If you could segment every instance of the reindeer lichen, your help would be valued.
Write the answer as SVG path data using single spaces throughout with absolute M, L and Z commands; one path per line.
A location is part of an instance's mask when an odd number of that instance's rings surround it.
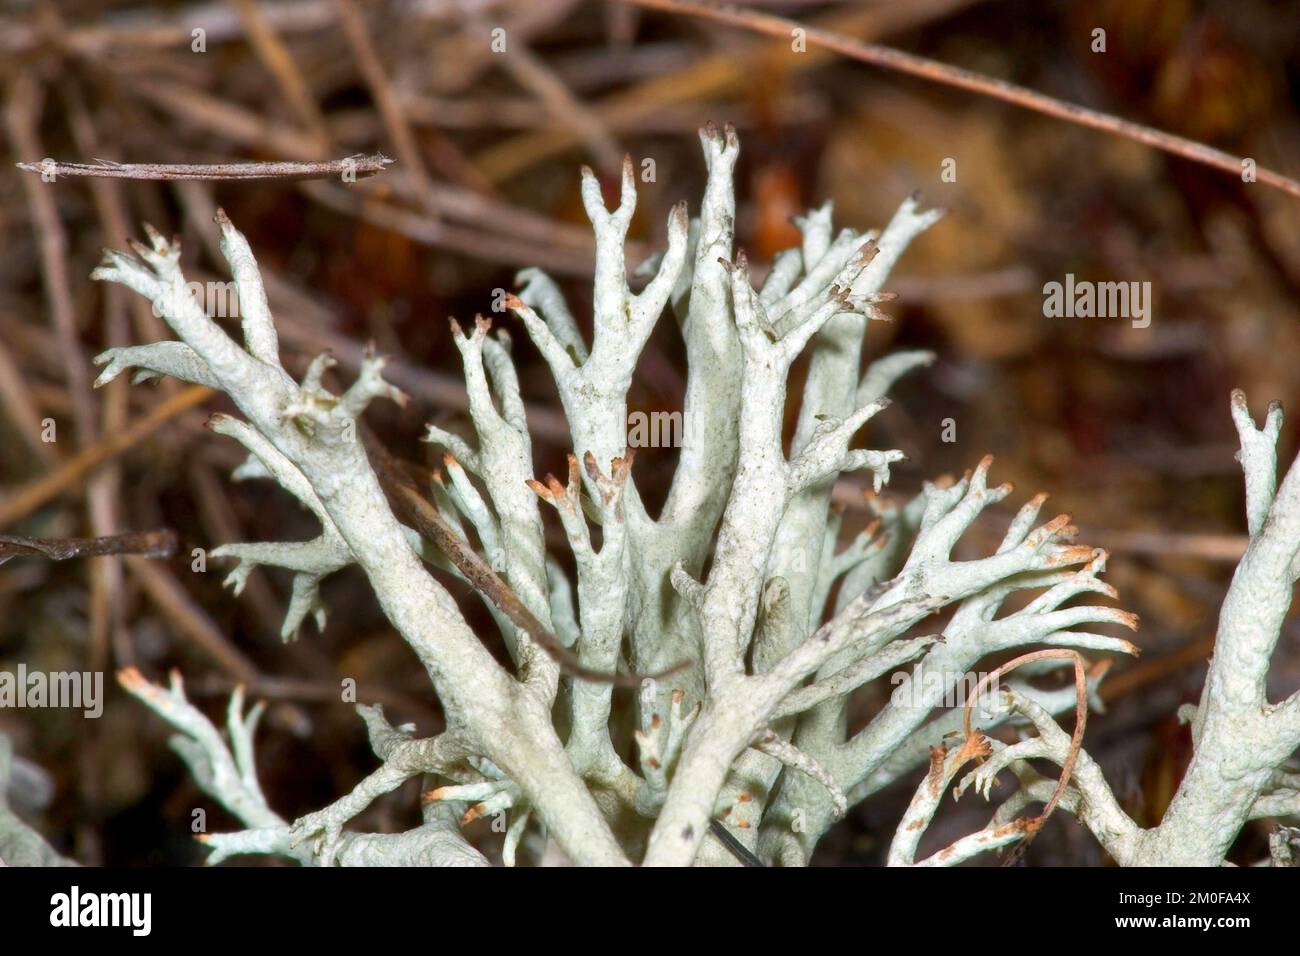
M 830 488 L 843 472 L 865 469 L 879 492 L 902 453 L 851 447 L 862 426 L 887 409 L 889 387 L 934 356 L 910 351 L 863 363 L 864 337 L 891 269 L 913 239 L 940 218 L 908 198 L 880 233 L 833 229 L 829 204 L 798 219 L 803 244 L 776 257 L 758 289 L 734 240 L 734 130 L 700 132 L 709 177 L 697 219 L 681 204 L 669 213 L 666 244 L 639 293 L 630 289 L 624 247 L 637 196 L 630 163 L 624 167 L 620 205 L 607 210 L 596 177 L 584 169 L 581 194 L 596 235 L 592 338 L 588 343 L 553 280 L 535 269 L 520 273 L 521 291 L 506 301 L 555 375 L 574 449 L 566 480 L 538 481 L 509 339 L 482 322 L 452 334 L 463 361 L 475 443 L 431 426 L 427 438 L 448 450 L 442 483 L 423 490 L 465 547 L 475 548 L 542 628 L 571 649 L 581 672 L 492 604 L 512 661 L 503 667 L 427 568 L 440 551 L 393 513 L 361 437 L 360 416 L 374 398 L 402 399 L 372 355 L 342 396 L 321 384 L 330 359 L 318 357 L 299 384 L 284 370 L 258 267 L 246 240 L 222 214 L 217 218 L 240 300 L 242 347 L 185 294 L 178 247 L 153 232 L 134 258 L 111 252 L 93 277 L 125 284 L 151 301 L 180 340 L 107 351 L 102 384 L 130 367 L 223 390 L 245 418 L 218 417 L 214 430 L 243 444 L 250 457 L 237 476 L 273 479 L 317 516 L 322 532 L 308 543 L 226 544 L 217 554 L 238 559 L 228 583 L 239 589 L 256 566 L 286 567 L 295 575 L 285 637 L 324 612 L 317 589 L 323 577 L 354 562 L 366 575 L 385 614 L 418 656 L 446 715 L 447 729 L 431 739 L 389 725 L 378 707 L 359 707 L 380 766 L 338 802 L 290 823 L 271 810 L 258 784 L 252 748 L 258 710 L 244 715 L 241 693 L 231 699 L 228 742 L 186 699 L 178 678 L 167 691 L 128 671 L 122 683 L 180 732 L 174 743 L 204 790 L 244 823 L 244 831 L 206 837 L 215 860 L 256 851 L 322 864 L 483 864 L 486 859 L 461 836 L 457 821 L 508 814 L 504 861 L 513 863 L 527 829 L 537 827 L 575 864 L 736 864 L 738 854 L 776 865 L 806 865 L 822 835 L 847 809 L 902 777 L 922 779 L 888 853 L 889 864 L 950 864 L 1027 839 L 1043 822 L 1024 811 L 1057 798 L 1120 864 L 1220 864 L 1247 820 L 1300 810 L 1300 793 L 1286 763 L 1300 743 L 1300 694 L 1274 705 L 1264 697 L 1264 680 L 1300 565 L 1300 467 L 1276 484 L 1279 409 L 1257 430 L 1239 392 L 1232 403 L 1246 479 L 1250 542 L 1223 606 L 1215 653 L 1200 704 L 1191 715 L 1196 755 L 1162 823 L 1144 831 L 1122 810 L 1096 765 L 1055 719 L 1080 705 L 1076 689 L 1040 690 L 1019 677 L 1005 681 L 958 748 L 965 714 L 940 708 L 953 685 L 988 658 L 1050 647 L 1069 651 L 1021 670 L 1085 669 L 1080 656 L 1136 653 L 1130 641 L 1086 630 L 1096 624 L 1136 628 L 1133 614 L 1075 598 L 1116 594 L 1101 578 L 1106 552 L 1077 544 L 1067 515 L 1039 521 L 1044 494 L 1022 506 L 994 554 L 956 561 L 953 548 L 987 508 L 1013 494 L 1010 485 L 989 486 L 990 457 L 953 485 L 932 485 L 901 506 L 877 500 L 873 525 L 844 548 Z M 627 436 L 626 400 L 641 350 L 666 308 L 677 318 L 688 360 L 680 459 L 660 515 L 652 519 L 640 498 Z M 988 796 L 999 771 L 1011 770 L 1019 784 L 983 829 L 919 861 L 916 851 L 948 785 L 973 758 L 983 761 L 957 785 Z M 344 829 L 370 802 L 415 777 L 429 778 L 420 828 L 392 836 Z M 846 703 L 860 686 L 894 676 L 895 691 L 860 731 L 846 733 Z M 792 362 L 810 353 L 790 453 L 783 448 L 782 423 Z M 613 684 L 583 675 L 652 673 L 619 721 Z M 573 580 L 546 547 L 544 521 L 551 510 L 564 528 L 577 574 Z M 982 733 L 1012 722 L 1027 735 L 1009 746 Z M 1031 759 L 1066 767 L 1064 789 L 1032 768 Z M 923 622 L 943 609 L 952 613 L 938 634 Z M 1007 598 L 1027 590 L 1037 596 L 1006 611 Z M 1083 694 L 1092 694 L 1100 671 L 1088 668 Z

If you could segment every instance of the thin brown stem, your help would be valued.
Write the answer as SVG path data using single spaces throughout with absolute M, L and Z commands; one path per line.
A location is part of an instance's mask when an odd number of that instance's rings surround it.
M 194 601 L 167 566 L 149 562 L 135 555 L 125 559 L 130 572 L 153 602 L 179 632 L 229 674 L 245 684 L 261 678 L 255 663 L 235 646 L 216 625 L 203 608 Z
M 166 558 L 174 554 L 177 543 L 176 533 L 168 529 L 146 532 L 135 532 L 91 538 L 34 538 L 14 535 L 0 534 L 0 563 L 14 556 L 37 556 L 57 561 L 75 558 L 109 555 L 135 554 L 147 557 Z
M 1075 124 L 1107 132 L 1240 177 L 1246 160 L 1205 144 L 1034 91 L 1012 83 L 882 45 L 868 43 L 771 14 L 734 7 L 715 7 L 685 0 L 627 0 L 639 6 L 697 17 L 789 40 L 798 29 L 807 43 L 866 63 L 994 98 Z M 1300 182 L 1258 165 L 1254 171 L 1255 180 L 1300 198 Z
M 968 744 L 974 734 L 972 723 L 973 707 L 987 686 L 994 685 L 998 678 L 1028 663 L 1051 659 L 1065 659 L 1073 661 L 1076 691 L 1075 725 L 1068 753 L 1061 767 L 1061 772 L 1056 785 L 1041 814 L 1025 821 L 1025 836 L 1005 862 L 1008 866 L 1018 858 L 1058 805 L 1070 780 L 1082 746 L 1082 740 L 1086 726 L 1088 706 L 1087 689 L 1087 676 L 1083 657 L 1076 651 L 1068 649 L 1048 649 L 1028 653 L 1008 661 L 980 679 L 966 703 L 963 714 L 964 734 Z
M 276 81 L 287 102 L 304 128 L 319 144 L 323 153 L 329 152 L 330 137 L 324 117 L 297 63 L 274 25 L 256 0 L 233 0 L 251 46 Z
M 149 436 L 158 428 L 178 415 L 213 396 L 214 392 L 207 387 L 195 385 L 163 401 L 147 415 L 124 430 L 105 437 L 48 473 L 21 487 L 11 495 L 0 500 L 0 527 L 10 525 L 64 491 L 74 486 L 100 465 Z
M 99 159 L 91 163 L 63 163 L 48 161 L 17 163 L 19 169 L 55 179 L 62 177 L 94 177 L 164 181 L 202 180 L 211 181 L 307 180 L 351 176 L 362 178 L 380 173 L 394 161 L 380 154 L 346 157 L 342 159 L 319 162 L 297 162 L 285 161 L 207 164 L 124 164 Z
M 368 429 L 363 429 L 363 438 L 372 465 L 399 518 L 407 522 L 445 554 L 476 590 L 483 594 L 520 630 L 526 633 L 571 676 L 590 681 L 638 688 L 646 678 L 660 679 L 686 667 L 684 662 L 657 674 L 614 674 L 590 669 L 582 665 L 576 655 L 561 643 L 557 637 L 536 618 L 509 586 L 447 523 L 420 491 L 407 470 Z

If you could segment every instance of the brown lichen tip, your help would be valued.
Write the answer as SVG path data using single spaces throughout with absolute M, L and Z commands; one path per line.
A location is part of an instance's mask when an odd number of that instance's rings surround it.
M 528 308 L 526 304 L 514 293 L 507 293 L 503 299 L 503 303 L 508 309 L 515 310 L 520 310 Z
M 420 796 L 420 800 L 422 804 L 427 804 L 441 800 L 449 788 L 447 787 L 440 787 L 435 789 L 422 792 Z
M 129 666 L 118 671 L 116 677 L 120 685 L 125 689 L 129 691 L 135 691 L 149 684 L 136 666 Z
M 1036 532 L 1030 538 L 1038 543 L 1054 536 L 1069 525 L 1070 517 L 1069 513 L 1063 513 L 1056 516 L 1045 524 Z
M 224 228 L 232 227 L 232 222 L 222 207 L 218 206 L 214 215 L 214 222 Z
M 1046 563 L 1048 567 L 1061 567 L 1079 563 L 1088 560 L 1092 550 L 1086 546 L 1064 546 L 1061 551 L 1051 556 Z
M 470 824 L 487 813 L 488 808 L 486 803 L 480 802 L 469 808 L 463 815 L 459 821 L 462 826 Z
M 992 752 L 990 738 L 981 732 L 977 730 L 965 738 L 959 754 L 966 760 L 974 758 L 983 758 L 989 756 Z
M 1117 623 L 1135 632 L 1139 628 L 1140 622 L 1140 616 L 1134 612 L 1122 611 L 1117 614 L 1119 619 Z
M 459 469 L 462 467 L 453 454 L 449 451 L 444 451 L 442 458 L 444 466 L 448 469 Z
M 534 479 L 530 478 L 525 480 L 525 484 L 539 497 L 545 500 L 551 500 L 551 493 L 544 484 Z
M 616 458 L 611 461 L 611 476 L 614 481 L 619 484 L 625 483 L 631 471 L 638 450 L 632 447 L 627 447 L 622 457 Z

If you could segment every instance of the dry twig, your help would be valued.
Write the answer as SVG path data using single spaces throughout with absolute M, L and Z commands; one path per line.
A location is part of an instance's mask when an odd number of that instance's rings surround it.
M 629 0 L 644 7 L 711 20 L 771 36 L 789 39 L 797 29 L 808 43 L 869 64 L 970 91 L 1083 126 L 1104 131 L 1225 172 L 1241 176 L 1245 159 L 1201 143 L 1072 103 L 960 67 L 945 64 L 879 44 L 868 43 L 771 14 L 734 7 L 716 7 L 683 0 Z M 1258 165 L 1255 170 L 1255 180 L 1300 198 L 1300 182 Z
M 351 176 L 362 178 L 380 173 L 394 161 L 380 154 L 350 156 L 342 159 L 319 162 L 290 162 L 286 161 L 204 164 L 126 164 L 98 159 L 91 163 L 28 162 L 15 164 L 20 169 L 50 177 L 95 177 L 163 181 L 218 181 L 309 180 Z
M 1065 659 L 1073 661 L 1076 691 L 1075 725 L 1068 754 L 1063 762 L 1058 782 L 1041 814 L 1024 822 L 1025 836 L 1004 862 L 1009 865 L 1016 861 L 1056 808 L 1071 778 L 1081 747 L 1087 720 L 1088 702 L 1087 677 L 1084 658 L 1077 651 L 1070 649 L 1046 649 L 1018 656 L 981 678 L 966 703 L 963 715 L 963 731 L 968 744 L 975 735 L 972 726 L 973 707 L 986 687 L 995 684 L 998 678 L 1028 663 L 1051 659 Z
M 166 558 L 175 553 L 177 538 L 174 531 L 165 529 L 149 532 L 135 532 L 92 538 L 36 538 L 14 535 L 0 534 L 0 564 L 14 556 L 38 556 L 58 561 L 76 558 L 109 555 L 135 554 L 147 557 Z
M 192 386 L 162 402 L 147 415 L 122 431 L 106 437 L 86 448 L 51 472 L 30 482 L 0 501 L 0 528 L 13 523 L 77 483 L 101 464 L 146 438 L 158 428 L 178 415 L 208 399 L 215 393 L 205 386 Z

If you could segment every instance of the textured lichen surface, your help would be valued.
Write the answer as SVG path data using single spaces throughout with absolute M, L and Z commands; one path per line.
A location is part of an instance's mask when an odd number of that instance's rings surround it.
M 1246 821 L 1300 810 L 1290 759 L 1300 742 L 1300 696 L 1270 704 L 1264 682 L 1300 563 L 1300 469 L 1277 481 L 1278 408 L 1257 428 L 1239 392 L 1230 408 L 1241 440 L 1250 541 L 1221 612 L 1216 649 L 1199 706 L 1189 709 L 1196 755 L 1162 823 L 1143 830 L 1125 812 L 1078 738 L 1106 657 L 1137 651 L 1129 640 L 1088 629 L 1136 628 L 1135 617 L 1106 603 L 1105 552 L 1076 543 L 1069 517 L 1040 514 L 1046 496 L 1032 496 L 1012 518 L 998 549 L 978 560 L 954 560 L 954 547 L 986 510 L 1015 492 L 989 482 L 991 459 L 897 507 L 876 502 L 877 522 L 845 545 L 830 491 L 838 475 L 864 469 L 879 492 L 900 452 L 853 447 L 899 377 L 931 362 L 927 352 L 864 356 L 866 325 L 879 318 L 889 272 L 913 238 L 940 219 L 909 198 L 879 233 L 833 228 L 829 206 L 800 218 L 802 244 L 775 257 L 756 289 L 744 253 L 733 248 L 735 132 L 701 131 L 708 181 L 699 210 L 672 209 L 665 251 L 636 272 L 650 277 L 634 294 L 624 247 L 637 196 L 630 164 L 612 212 L 585 169 L 581 194 L 597 238 L 591 339 L 588 343 L 552 279 L 528 269 L 507 305 L 551 368 L 572 436 L 570 474 L 538 481 L 508 335 L 482 321 L 453 333 L 463 361 L 475 434 L 466 438 L 432 427 L 426 437 L 448 452 L 438 481 L 423 490 L 462 547 L 475 551 L 531 617 L 502 613 L 499 597 L 489 602 L 512 658 L 501 665 L 426 565 L 463 568 L 394 513 L 364 444 L 360 416 L 374 398 L 402 400 L 373 355 L 341 396 L 324 387 L 325 355 L 296 383 L 284 370 L 257 263 L 244 237 L 221 215 L 222 247 L 238 288 L 243 343 L 236 342 L 186 294 L 178 247 L 153 232 L 133 257 L 111 252 L 94 277 L 124 284 L 152 302 L 178 340 L 109 351 L 99 357 L 102 384 L 130 367 L 223 390 L 244 417 L 218 417 L 212 428 L 249 451 L 237 477 L 271 479 L 317 517 L 321 531 L 311 542 L 227 544 L 215 555 L 235 560 L 228 582 L 237 590 L 260 565 L 294 572 L 286 638 L 325 612 L 317 591 L 323 577 L 354 563 L 365 573 L 384 612 L 417 655 L 448 719 L 445 731 L 428 740 L 388 723 L 379 707 L 361 707 L 377 768 L 337 802 L 292 822 L 271 809 L 258 783 L 253 746 L 260 706 L 246 713 L 242 692 L 231 698 L 225 735 L 188 701 L 179 676 L 163 689 L 128 671 L 122 683 L 176 729 L 174 744 L 203 790 L 244 823 L 244 830 L 205 837 L 213 862 L 241 853 L 283 854 L 305 864 L 482 865 L 488 861 L 460 835 L 461 823 L 489 815 L 505 823 L 505 862 L 557 853 L 577 864 L 804 864 L 835 820 L 897 779 L 920 780 L 887 853 L 890 865 L 949 865 L 1028 841 L 1053 809 L 1075 815 L 1119 864 L 1220 864 Z M 638 493 L 625 402 L 641 351 L 657 322 L 677 321 L 688 366 L 679 463 L 662 510 L 651 518 Z M 417 777 L 426 780 L 422 826 L 402 834 L 365 834 L 344 827 L 376 798 Z M 922 856 L 922 839 L 949 789 L 993 797 L 999 800 L 985 828 Z M 980 708 L 943 707 L 965 676 L 1032 653 Z M 846 731 L 849 695 L 872 680 L 893 685 L 886 703 L 855 733 Z M 781 434 L 792 363 L 808 356 L 789 450 Z M 572 562 L 547 552 L 545 522 L 563 526 Z M 631 696 L 592 675 L 651 674 Z M 39 856 L 50 851 L 15 823 L 1 832 Z M 1034 685 L 1055 670 L 1078 679 L 1057 690 Z M 1057 781 L 1038 772 L 1047 762 L 1063 769 Z M 570 648 L 556 655 L 541 631 Z

